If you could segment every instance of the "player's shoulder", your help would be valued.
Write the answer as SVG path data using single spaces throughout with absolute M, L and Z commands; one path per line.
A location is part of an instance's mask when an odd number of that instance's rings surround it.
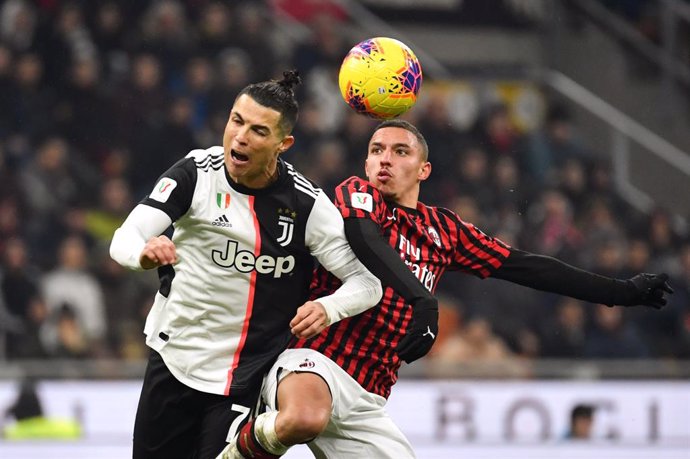
M 313 181 L 302 174 L 291 164 L 285 161 L 281 161 L 279 165 L 287 174 L 290 178 L 295 190 L 302 194 L 303 194 L 316 200 L 321 193 L 322 195 L 322 189 Z
M 185 157 L 185 159 L 191 159 L 196 168 L 203 171 L 216 170 L 221 170 L 224 166 L 224 151 L 222 146 L 214 146 L 206 149 L 195 149 L 189 152 Z
M 452 210 L 444 207 L 438 206 L 430 206 L 420 202 L 418 204 L 418 210 L 422 211 L 428 215 L 443 222 L 446 221 L 451 221 L 456 224 L 462 223 L 462 220 L 458 214 Z
M 374 184 L 365 179 L 355 176 L 351 176 L 342 182 L 336 187 L 351 195 L 358 194 L 367 194 L 372 196 L 376 200 L 381 199 L 381 194 Z

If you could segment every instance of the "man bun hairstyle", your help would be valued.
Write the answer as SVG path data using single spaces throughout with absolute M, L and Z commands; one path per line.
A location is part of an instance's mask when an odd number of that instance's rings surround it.
M 247 86 L 237 95 L 238 99 L 241 95 L 245 94 L 261 105 L 278 111 L 281 115 L 280 126 L 284 134 L 289 135 L 297 122 L 299 107 L 294 92 L 294 87 L 300 84 L 302 80 L 297 69 L 284 71 L 282 80 L 272 80 L 251 84 Z

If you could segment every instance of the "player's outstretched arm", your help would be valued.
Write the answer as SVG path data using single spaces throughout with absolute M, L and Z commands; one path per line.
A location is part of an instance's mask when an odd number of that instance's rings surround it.
M 673 289 L 669 286 L 667 274 L 639 274 L 629 279 L 617 279 L 603 276 L 571 266 L 555 258 L 512 249 L 510 255 L 499 269 L 494 273 L 493 277 L 509 281 L 540 290 L 573 297 L 585 301 L 609 305 L 634 306 L 640 305 L 659 309 L 667 304 L 666 294 L 673 294 Z
M 134 208 L 120 228 L 115 231 L 110 247 L 110 254 L 113 259 L 123 266 L 135 270 L 149 269 L 166 264 L 174 263 L 176 259 L 174 244 L 166 236 L 160 236 L 172 223 L 171 218 L 163 211 L 146 205 L 140 204 Z

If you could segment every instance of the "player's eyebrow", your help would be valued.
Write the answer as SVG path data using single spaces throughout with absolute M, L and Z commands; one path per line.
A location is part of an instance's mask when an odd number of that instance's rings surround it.
M 401 148 L 405 148 L 409 149 L 412 147 L 408 144 L 403 142 L 401 143 L 396 143 L 392 145 L 393 150 L 394 149 Z M 385 145 L 381 142 L 372 142 L 369 147 L 376 147 L 383 148 Z
M 261 131 L 266 134 L 270 134 L 271 130 L 269 126 L 261 124 L 250 124 L 250 126 L 253 130 L 257 131 Z M 241 114 L 237 111 L 233 110 L 231 114 L 237 117 L 240 121 L 244 123 L 245 121 Z

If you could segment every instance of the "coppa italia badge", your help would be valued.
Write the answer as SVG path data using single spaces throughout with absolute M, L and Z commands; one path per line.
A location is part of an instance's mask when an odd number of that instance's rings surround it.
M 313 368 L 315 367 L 315 363 L 314 362 L 309 360 L 310 359 L 305 359 L 300 365 L 299 363 L 299 368 Z

